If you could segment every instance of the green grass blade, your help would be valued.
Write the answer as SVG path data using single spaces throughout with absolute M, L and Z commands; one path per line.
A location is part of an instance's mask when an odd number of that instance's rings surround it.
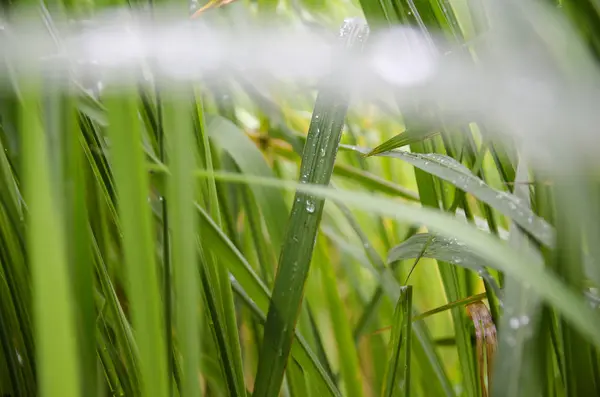
M 478 394 L 476 372 L 474 366 L 473 351 L 467 329 L 465 316 L 458 309 L 453 309 L 451 312 L 461 373 L 462 385 L 467 396 L 474 397 Z M 452 266 L 448 266 L 443 262 L 439 262 L 438 268 L 446 296 L 448 301 L 456 301 L 468 295 L 464 284 L 465 274 L 462 270 Z M 431 174 L 415 167 L 415 176 L 419 192 L 421 203 L 425 206 L 437 209 L 441 200 L 443 204 L 447 198 L 443 191 L 436 185 L 436 181 Z M 411 151 L 419 153 L 424 153 L 426 148 L 424 143 L 413 143 L 410 147 Z M 411 11 L 418 17 L 416 11 Z M 446 202 L 444 206 L 448 207 Z
M 127 391 L 132 395 L 141 395 L 139 375 L 139 366 L 138 362 L 139 354 L 137 346 L 133 335 L 133 331 L 120 303 L 117 293 L 109 274 L 104 260 L 101 254 L 100 248 L 95 238 L 92 238 L 92 251 L 95 261 L 97 278 L 99 283 L 99 289 L 106 302 L 104 313 L 99 314 L 109 323 L 113 335 L 112 342 L 121 354 L 124 370 L 115 375 L 119 380 L 123 387 L 128 387 Z M 108 371 L 107 367 L 112 367 L 113 363 L 105 362 L 103 370 Z
M 97 377 L 97 368 L 96 345 L 94 337 L 96 312 L 94 306 L 94 268 L 91 247 L 86 201 L 85 170 L 83 166 L 83 151 L 81 147 L 81 132 L 77 127 L 75 111 L 71 98 L 61 95 L 59 104 L 62 108 L 64 149 L 64 173 L 65 177 L 64 196 L 64 212 L 66 216 L 66 230 L 70 238 L 70 243 L 67 248 L 76 301 L 82 376 L 82 393 L 87 394 L 96 389 Z
M 326 241 L 322 236 L 315 253 L 315 261 L 317 262 L 321 272 L 322 284 L 328 304 L 339 357 L 341 378 L 345 386 L 345 391 L 344 395 L 351 397 L 358 397 L 363 396 L 363 381 L 360 369 L 358 353 L 353 342 L 351 329 L 347 315 L 337 286 L 337 282 L 334 269 L 331 262 L 327 260 L 326 247 Z
M 255 305 L 260 314 L 263 318 L 268 309 L 270 297 L 269 291 L 240 252 L 215 223 L 201 207 L 197 207 L 200 217 L 200 232 L 204 239 L 207 246 L 220 256 L 224 263 L 226 263 L 231 273 L 242 287 L 244 292 Z M 311 377 L 322 384 L 322 390 L 327 390 L 329 394 L 334 396 L 339 394 L 332 382 L 318 362 L 312 353 L 308 351 L 308 346 L 304 343 L 295 343 L 292 347 L 292 353 L 296 360 L 300 362 L 306 372 L 310 373 Z M 296 342 L 298 342 L 298 334 L 296 334 Z
M 424 129 L 415 129 L 409 130 L 397 135 L 381 144 L 376 147 L 366 154 L 368 156 L 374 156 L 398 148 L 422 141 L 440 133 L 438 130 Z
M 230 283 L 230 276 L 226 266 L 222 263 L 218 253 L 213 253 L 200 241 L 199 248 L 202 260 L 201 278 L 204 289 L 204 297 L 209 309 L 210 319 L 210 327 L 218 347 L 217 354 L 219 355 L 221 367 L 226 376 L 229 393 L 236 396 L 242 396 L 246 395 L 239 334 L 233 295 Z M 211 144 L 205 122 L 204 104 L 200 95 L 196 95 L 195 123 L 200 164 L 203 169 L 212 171 L 218 158 L 214 158 L 214 148 Z M 214 178 L 208 178 L 205 184 L 200 184 L 200 200 L 218 225 L 222 225 L 222 216 L 223 210 L 219 198 L 219 190 Z
M 476 271 L 484 269 L 486 262 L 471 249 L 463 243 L 454 238 L 450 238 L 424 233 L 414 235 L 400 244 L 392 248 L 388 254 L 388 263 L 413 258 L 418 258 L 419 256 L 436 259 Z
M 388 397 L 402 397 L 410 395 L 411 346 L 412 322 L 411 318 L 412 310 L 412 286 L 407 286 L 402 288 L 400 297 L 396 306 L 389 349 L 391 353 L 385 377 L 385 385 L 383 396 Z
M 193 172 L 195 168 L 195 156 L 191 114 L 192 108 L 187 97 L 178 93 L 164 93 L 163 98 L 164 126 L 168 141 L 168 154 L 170 173 L 167 201 L 170 225 L 170 236 L 172 248 L 172 263 L 175 283 L 176 307 L 175 315 L 177 327 L 178 343 L 182 356 L 182 385 L 181 394 L 185 396 L 200 396 L 200 386 L 198 378 L 200 358 L 200 329 L 198 307 L 200 300 L 198 271 L 196 249 L 196 210 L 194 204 L 196 186 Z
M 396 151 L 380 155 L 385 156 L 399 158 L 454 185 L 460 189 L 469 193 L 515 221 L 521 227 L 545 245 L 550 246 L 554 245 L 554 232 L 551 226 L 526 206 L 517 198 L 510 194 L 493 189 L 471 173 L 466 167 L 451 158 L 435 154 L 423 154 Z
M 419 201 L 418 194 L 412 190 L 398 184 L 389 181 L 373 173 L 342 163 L 336 163 L 334 166 L 334 175 L 339 176 L 359 184 L 371 191 L 384 193 L 401 197 L 413 201 Z M 282 149 L 277 147 L 274 149 L 276 153 L 290 160 L 295 160 L 296 156 L 292 151 Z M 340 149 L 348 146 L 341 144 Z
M 258 176 L 273 177 L 273 172 L 258 149 L 236 125 L 219 116 L 212 116 L 207 119 L 207 131 L 212 140 L 220 147 L 227 151 L 232 157 L 242 172 Z M 280 193 L 272 190 L 256 186 L 250 186 L 260 207 L 268 230 L 273 247 L 280 247 L 285 233 L 285 225 L 283 221 L 288 213 L 287 206 Z
M 255 383 L 254 396 L 271 396 L 279 392 L 292 343 L 295 324 L 300 310 L 303 291 L 323 210 L 324 200 L 298 191 L 295 198 L 283 247 L 282 247 L 278 270 L 268 314 Z M 341 136 L 342 128 L 348 104 L 348 97 L 342 93 L 322 91 L 317 99 L 300 170 L 302 182 L 327 185 L 330 180 Z M 342 37 L 345 46 L 362 45 L 366 37 L 366 26 L 355 22 L 348 22 L 342 28 Z
M 34 291 L 34 313 L 36 336 L 36 355 L 39 380 L 39 395 L 73 397 L 80 395 L 80 365 L 78 358 L 76 322 L 69 276 L 66 248 L 61 207 L 58 201 L 60 194 L 52 183 L 51 167 L 48 152 L 48 137 L 40 122 L 39 103 L 37 88 L 32 81 L 23 91 L 20 126 L 23 142 L 23 161 L 25 196 L 28 207 L 27 220 L 27 244 Z
M 142 386 L 143 394 L 150 394 L 160 397 L 169 396 L 168 386 L 165 339 L 156 263 L 154 253 L 154 242 L 151 235 L 151 223 L 147 200 L 149 191 L 148 176 L 144 168 L 144 158 L 141 145 L 141 132 L 135 103 L 129 95 L 125 94 L 113 94 L 107 98 L 107 108 L 109 112 L 109 134 L 112 144 L 112 165 L 117 189 L 120 219 L 122 223 L 124 251 L 127 277 L 127 291 L 130 302 L 135 334 L 139 349 Z

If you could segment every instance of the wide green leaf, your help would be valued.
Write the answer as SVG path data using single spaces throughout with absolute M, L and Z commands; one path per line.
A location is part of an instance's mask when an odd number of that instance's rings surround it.
M 554 243 L 554 230 L 546 221 L 538 216 L 517 197 L 509 193 L 496 190 L 474 175 L 465 167 L 452 158 L 437 154 L 425 154 L 393 151 L 380 154 L 380 156 L 399 158 L 426 172 L 430 173 L 452 184 L 465 192 L 469 193 L 511 219 L 543 244 L 551 247 Z

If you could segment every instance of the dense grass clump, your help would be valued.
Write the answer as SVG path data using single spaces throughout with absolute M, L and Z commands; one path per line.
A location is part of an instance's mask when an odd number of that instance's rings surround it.
M 310 0 L 211 1 L 208 5 L 100 2 L 77 0 L 36 4 L 28 25 L 19 26 L 20 1 L 2 7 L 0 94 L 0 396 L 257 396 L 600 396 L 600 244 L 600 224 L 596 127 L 600 76 L 600 11 L 595 1 L 391 0 L 318 1 Z M 236 32 L 230 44 L 249 42 L 248 37 L 280 44 L 271 53 L 253 53 L 248 68 L 211 70 L 196 78 L 194 66 L 227 47 L 202 35 L 190 56 L 178 58 L 180 43 L 172 40 L 173 53 L 149 45 L 159 56 L 142 62 L 114 49 L 117 79 L 104 78 L 97 59 L 74 59 L 69 69 L 57 71 L 68 36 L 111 6 L 141 8 L 144 15 L 159 19 L 165 4 L 176 10 L 169 21 L 205 22 L 215 30 Z M 332 63 L 328 69 L 307 55 L 305 70 L 290 61 L 277 37 L 242 35 L 253 22 L 266 20 L 277 27 L 303 26 L 328 44 L 327 51 L 289 41 L 298 54 L 318 54 Z M 22 63 L 30 50 L 50 47 L 60 55 Z M 23 27 L 34 37 L 45 37 L 44 46 L 15 39 Z M 375 52 L 379 41 L 389 31 L 387 53 Z M 289 66 L 288 75 L 269 76 L 275 65 Z M 155 63 L 180 77 L 153 74 Z

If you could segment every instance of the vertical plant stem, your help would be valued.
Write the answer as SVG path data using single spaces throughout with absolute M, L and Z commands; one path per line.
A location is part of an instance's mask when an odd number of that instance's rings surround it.
M 277 395 L 281 386 L 293 339 L 295 325 L 300 311 L 305 282 L 307 276 L 325 201 L 310 194 L 296 192 L 285 238 L 279 260 L 279 265 L 268 313 L 255 383 L 254 397 Z M 318 95 L 309 129 L 308 136 L 303 152 L 300 174 L 301 183 L 328 185 L 330 180 L 341 136 L 348 103 L 348 93 L 335 90 L 331 87 L 326 87 Z M 345 46 L 362 45 L 368 32 L 366 24 L 349 21 L 342 26 L 341 35 Z

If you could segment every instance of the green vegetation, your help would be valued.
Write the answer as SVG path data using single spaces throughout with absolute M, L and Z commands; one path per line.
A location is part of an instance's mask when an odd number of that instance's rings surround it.
M 554 109 L 563 123 L 546 134 L 561 137 L 550 167 L 542 167 L 521 150 L 513 135 L 489 132 L 511 127 L 476 117 L 446 123 L 439 104 L 374 99 L 330 83 L 343 65 L 310 89 L 285 96 L 285 89 L 259 90 L 244 79 L 109 86 L 97 93 L 74 82 L 48 79 L 41 73 L 0 77 L 0 396 L 86 397 L 273 396 L 466 396 L 600 396 L 600 220 L 597 164 L 581 153 L 572 131 L 595 133 L 594 126 L 574 122 L 595 104 Z M 313 29 L 338 32 L 339 56 L 366 53 L 370 38 L 384 28 L 404 23 L 446 40 L 444 44 L 484 69 L 493 66 L 485 56 L 486 13 L 493 16 L 500 2 L 519 19 L 510 37 L 527 39 L 559 77 L 580 87 L 599 77 L 593 64 L 600 54 L 600 9 L 596 0 L 544 1 L 556 14 L 541 14 L 529 1 L 457 0 L 237 0 L 194 14 L 226 24 L 231 15 L 285 22 L 309 21 Z M 37 5 L 47 30 L 58 38 L 52 19 L 89 17 L 109 6 L 129 7 L 130 3 L 71 0 Z M 549 22 L 555 17 L 572 22 L 574 35 Z M 8 22 L 17 4 L 3 2 L 2 15 Z M 195 12 L 185 4 L 179 1 L 182 20 Z M 134 5 L 159 6 L 151 1 Z

